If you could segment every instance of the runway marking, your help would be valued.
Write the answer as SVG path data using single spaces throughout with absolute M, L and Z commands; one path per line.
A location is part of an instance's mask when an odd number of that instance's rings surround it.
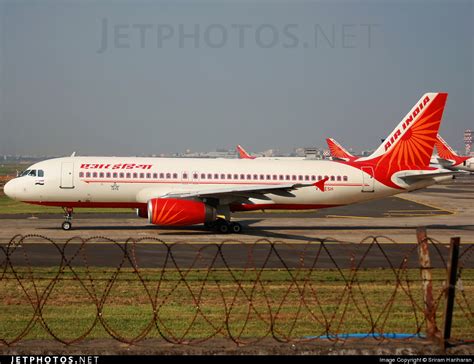
M 342 215 L 325 215 L 325 217 L 330 218 L 341 218 L 358 219 L 366 219 L 371 218 L 373 217 L 365 216 L 360 216 Z
M 430 210 L 434 213 L 406 213 L 390 212 L 386 212 L 383 214 L 387 217 L 392 217 L 390 216 L 397 217 L 415 217 L 434 216 L 449 216 L 452 214 L 443 212 L 439 213 L 436 213 L 436 211 Z
M 449 213 L 450 214 L 457 214 L 457 211 L 437 206 L 434 205 L 429 203 L 423 202 L 418 201 L 404 196 L 395 196 L 395 197 L 406 200 L 412 202 L 430 207 L 433 209 L 445 211 Z

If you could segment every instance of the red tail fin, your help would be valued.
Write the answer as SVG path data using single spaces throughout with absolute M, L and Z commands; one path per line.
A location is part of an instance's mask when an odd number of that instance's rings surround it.
M 373 154 L 369 157 L 357 159 L 358 163 L 372 164 L 375 168 L 375 178 L 383 183 L 396 187 L 391 181 L 393 174 L 399 171 L 408 170 L 419 170 L 428 168 L 431 156 L 433 152 L 447 97 L 447 93 L 428 93 L 423 96 Z
M 437 136 L 436 147 L 438 152 L 438 156 L 443 159 L 450 160 L 454 162 L 454 166 L 462 163 L 470 158 L 469 156 L 460 156 L 456 154 L 453 150 L 439 134 Z
M 332 138 L 326 138 L 326 141 L 331 153 L 331 157 L 344 160 L 349 160 L 347 161 L 353 160 L 356 158 L 341 146 L 337 141 Z
M 255 159 L 255 157 L 249 155 L 242 146 L 238 145 L 237 144 L 237 149 L 239 156 L 240 159 Z
M 443 158 L 444 159 L 456 159 L 458 156 L 439 134 L 437 136 L 436 146 L 438 153 L 439 157 Z

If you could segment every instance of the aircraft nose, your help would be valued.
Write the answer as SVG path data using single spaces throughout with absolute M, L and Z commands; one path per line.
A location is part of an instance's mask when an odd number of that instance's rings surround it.
M 9 180 L 5 185 L 3 189 L 4 192 L 9 198 L 14 199 L 15 199 L 15 181 L 13 180 Z

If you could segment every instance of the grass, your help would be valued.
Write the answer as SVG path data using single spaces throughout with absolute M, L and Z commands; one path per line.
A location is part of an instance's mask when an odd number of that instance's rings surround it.
M 55 285 L 50 285 L 59 268 L 35 268 L 30 270 L 19 267 L 17 273 L 21 286 L 9 269 L 0 281 L 0 339 L 10 340 L 21 334 L 34 316 L 34 307 L 38 297 L 45 303 L 42 309 L 43 324 L 36 316 L 25 337 L 29 339 L 52 338 L 45 326 L 62 339 L 72 339 L 89 331 L 87 338 L 110 338 L 104 327 L 116 335 L 130 340 L 144 332 L 148 338 L 165 336 L 169 338 L 203 339 L 211 336 L 226 337 L 258 338 L 269 335 L 272 330 L 280 338 L 299 338 L 326 334 L 326 326 L 330 325 L 330 333 L 366 333 L 371 331 L 374 322 L 375 332 L 424 333 L 422 288 L 418 270 L 408 270 L 403 274 L 401 287 L 396 288 L 394 276 L 390 270 L 372 269 L 357 272 L 357 282 L 349 292 L 339 272 L 331 270 L 304 271 L 265 270 L 256 284 L 256 272 L 237 270 L 193 270 L 185 273 L 185 279 L 175 270 L 142 269 L 140 273 L 144 283 L 140 282 L 136 274 L 129 269 L 122 269 L 112 285 L 111 280 L 117 270 L 106 268 L 79 268 L 63 270 L 61 278 Z M 473 318 L 468 306 L 474 298 L 474 269 L 464 269 L 463 274 L 463 292 L 458 292 L 454 315 L 453 338 L 474 339 Z M 441 298 L 444 270 L 433 270 L 435 299 Z M 437 308 L 438 327 L 442 324 L 444 306 L 440 303 Z M 96 321 L 98 305 L 101 309 L 101 316 L 105 324 Z M 294 280 L 303 291 L 304 303 Z M 344 276 L 349 279 L 352 273 L 346 269 Z M 155 310 L 159 319 L 155 322 L 152 317 Z
M 15 163 L 3 163 L 5 164 L 0 163 L 0 177 L 3 176 L 16 177 L 17 173 L 17 171 L 20 172 L 24 171 L 28 166 L 32 164 L 28 163 L 21 164 Z

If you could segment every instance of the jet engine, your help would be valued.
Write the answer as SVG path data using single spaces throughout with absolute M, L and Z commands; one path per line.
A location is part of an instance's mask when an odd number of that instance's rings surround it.
M 184 226 L 197 224 L 214 222 L 216 219 L 216 209 L 201 202 L 192 200 L 184 200 L 168 198 L 156 198 L 148 201 L 148 221 L 153 224 L 158 225 L 180 226 Z

